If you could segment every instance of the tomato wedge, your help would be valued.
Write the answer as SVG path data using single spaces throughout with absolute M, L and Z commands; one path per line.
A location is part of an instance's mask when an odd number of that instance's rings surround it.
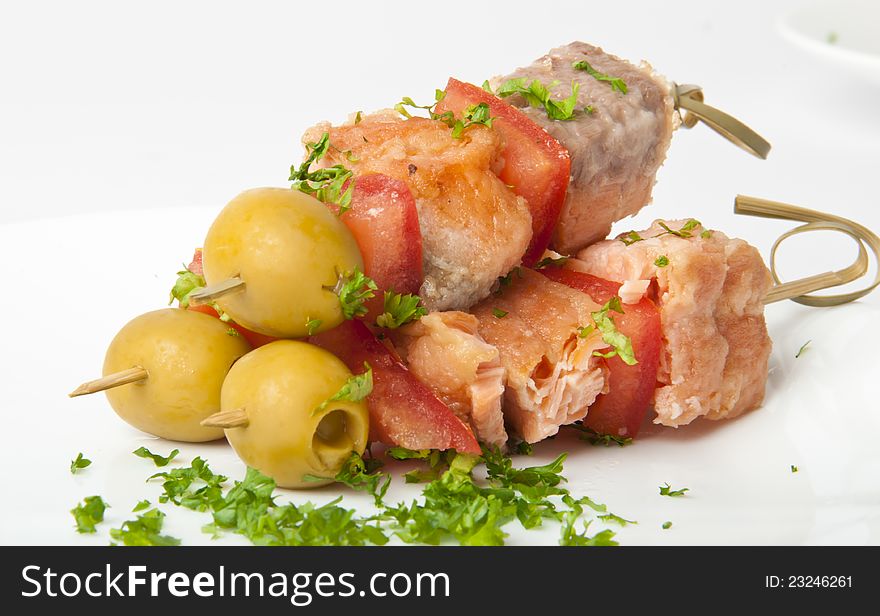
M 512 186 L 515 193 L 527 200 L 532 218 L 533 236 L 523 259 L 523 265 L 532 266 L 540 259 L 551 241 L 553 232 L 559 219 L 569 183 L 571 162 L 569 153 L 557 140 L 517 109 L 477 86 L 450 78 L 446 88 L 446 96 L 437 104 L 436 113 L 451 111 L 458 117 L 469 107 L 481 103 L 487 104 L 494 119 L 492 126 L 504 136 L 505 144 L 503 152 L 504 165 L 498 175 L 505 183 Z
M 380 290 L 393 290 L 399 293 L 417 293 L 423 281 L 422 240 L 415 201 L 407 185 L 402 181 L 380 174 L 370 174 L 356 178 L 350 208 L 340 218 L 353 234 L 362 254 L 366 274 L 375 281 Z
M 644 297 L 637 304 L 624 304 L 624 314 L 612 313 L 618 330 L 631 339 L 637 363 L 629 367 L 617 356 L 605 360 L 609 373 L 609 393 L 599 396 L 589 410 L 583 424 L 601 434 L 630 437 L 636 436 L 651 404 L 655 389 L 661 349 L 661 325 L 659 311 L 650 299 Z M 559 267 L 551 266 L 540 271 L 550 279 L 586 293 L 597 303 L 603 304 L 619 293 L 620 284 L 588 274 Z
M 459 452 L 477 454 L 481 452 L 478 442 L 469 428 L 440 400 L 400 362 L 398 358 L 360 321 L 346 321 L 337 328 L 311 337 L 309 341 L 335 354 L 355 373 L 363 373 L 363 362 L 369 362 L 373 372 L 373 389 L 367 400 L 370 413 L 370 438 L 386 444 L 413 449 L 455 449 Z

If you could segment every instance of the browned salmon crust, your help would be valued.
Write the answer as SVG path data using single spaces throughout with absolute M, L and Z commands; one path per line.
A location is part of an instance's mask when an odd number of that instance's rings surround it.
M 505 373 L 497 349 L 486 343 L 478 333 L 478 320 L 473 315 L 456 311 L 430 313 L 418 321 L 391 332 L 395 345 L 411 371 L 451 408 L 456 415 L 471 427 L 480 442 L 501 447 L 506 446 L 507 438 L 502 411 L 502 396 L 504 391 Z
M 429 310 L 467 309 L 488 295 L 497 279 L 518 264 L 531 239 L 531 218 L 526 200 L 516 196 L 494 173 L 501 144 L 499 135 L 488 127 L 477 126 L 467 129 L 459 139 L 453 138 L 450 128 L 442 122 L 421 118 L 402 119 L 395 111 L 366 115 L 358 123 L 335 127 L 323 122 L 304 134 L 303 143 L 315 143 L 324 132 L 329 132 L 331 146 L 320 165 L 343 164 L 358 174 L 381 173 L 406 182 L 415 198 L 422 235 L 425 279 L 419 293 Z
M 730 238 L 717 230 L 704 233 L 704 227 L 697 225 L 685 232 L 683 237 L 667 232 L 660 223 L 675 231 L 681 230 L 688 221 L 656 221 L 649 229 L 637 232 L 643 239 L 628 246 L 619 239 L 602 241 L 581 251 L 577 260 L 569 260 L 568 266 L 605 278 L 645 288 L 644 281 L 656 281 L 654 298 L 660 310 L 663 342 L 658 380 L 661 384 L 655 395 L 656 423 L 671 426 L 684 425 L 701 416 L 713 419 L 732 417 L 760 406 L 764 396 L 771 345 L 763 314 L 763 300 L 772 283 L 771 276 L 758 251 L 742 240 Z M 660 266 L 655 263 L 660 256 L 668 258 L 668 265 Z
M 493 80 L 492 85 L 496 88 L 510 78 L 524 78 L 528 84 L 537 79 L 551 90 L 553 99 L 564 99 L 570 95 L 573 81 L 581 84 L 576 109 L 592 108 L 592 113 L 577 113 L 574 119 L 567 121 L 550 120 L 543 109 L 531 107 L 519 94 L 507 99 L 567 148 L 571 157 L 571 179 L 563 209 L 552 243 L 554 250 L 567 255 L 608 236 L 613 222 L 634 214 L 650 202 L 656 174 L 665 158 L 672 134 L 679 121 L 672 95 L 672 85 L 645 63 L 635 66 L 594 46 L 579 41 L 553 50 L 530 65 Z M 623 80 L 627 88 L 626 94 L 614 90 L 607 82 L 600 82 L 582 70 L 574 69 L 572 64 L 585 59 L 597 71 Z
M 483 338 L 498 349 L 507 377 L 504 405 L 504 413 L 509 429 L 529 443 L 538 442 L 558 432 L 560 426 L 582 419 L 598 394 L 605 392 L 607 378 L 604 364 L 593 352 L 607 347 L 596 330 L 585 337 L 579 336 L 579 328 L 592 323 L 591 313 L 601 308 L 588 295 L 551 281 L 539 273 L 523 268 L 512 274 L 510 284 L 472 309 L 479 322 L 479 331 Z

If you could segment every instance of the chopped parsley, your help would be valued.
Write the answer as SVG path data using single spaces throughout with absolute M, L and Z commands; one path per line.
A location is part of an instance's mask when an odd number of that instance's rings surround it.
M 567 427 L 581 431 L 580 439 L 596 446 L 602 445 L 607 447 L 615 444 L 621 447 L 632 444 L 633 440 L 631 437 L 627 437 L 609 434 L 602 434 L 586 426 L 580 421 L 568 425 Z
M 627 94 L 627 86 L 621 78 L 609 76 L 596 70 L 585 60 L 581 60 L 572 64 L 573 68 L 584 71 L 599 81 L 606 82 L 611 86 L 612 90 L 617 91 L 623 94 Z
M 692 231 L 702 224 L 698 220 L 691 218 L 685 222 L 683 226 L 678 230 L 671 229 L 664 221 L 658 221 L 659 226 L 663 228 L 665 231 L 654 237 L 661 237 L 662 235 L 671 234 L 683 238 L 689 238 L 693 236 Z
M 71 461 L 70 466 L 70 470 L 71 474 L 76 474 L 78 470 L 86 468 L 91 465 L 92 461 L 86 458 L 85 459 L 80 451 L 75 459 Z
M 527 455 L 529 456 L 533 454 L 533 446 L 526 441 L 520 441 L 516 446 L 515 450 L 517 454 L 522 455 Z
M 236 337 L 240 336 L 240 334 L 235 328 L 231 327 L 226 330 L 226 334 L 231 337 Z
M 393 459 L 400 460 L 419 460 L 425 462 L 428 468 L 418 468 L 404 474 L 405 483 L 422 483 L 436 480 L 450 465 L 457 453 L 453 450 L 444 451 L 435 449 L 412 450 L 400 447 L 391 447 L 384 452 Z
M 365 361 L 364 366 L 365 372 L 349 377 L 339 390 L 332 396 L 319 405 L 313 412 L 313 414 L 317 413 L 325 409 L 331 402 L 338 401 L 346 401 L 357 402 L 362 400 L 368 396 L 372 391 L 373 385 L 373 374 L 371 366 Z
M 708 239 L 712 237 L 713 233 L 712 231 L 707 229 L 701 232 L 700 237 L 703 239 Z
M 480 103 L 467 107 L 462 115 L 461 119 L 456 119 L 452 111 L 447 111 L 441 114 L 435 113 L 436 105 L 445 98 L 447 92 L 437 89 L 435 93 L 435 102 L 430 105 L 418 105 L 409 97 L 405 97 L 394 107 L 397 112 L 408 119 L 413 117 L 407 107 L 415 109 L 422 109 L 428 111 L 430 119 L 443 122 L 452 130 L 452 137 L 458 140 L 462 137 L 464 130 L 474 125 L 483 125 L 491 128 L 494 119 L 491 115 L 489 106 L 485 103 Z
M 364 302 L 374 297 L 374 293 L 377 289 L 376 283 L 370 278 L 356 268 L 351 273 L 339 276 L 336 284 L 333 288 L 324 287 L 338 296 L 344 318 L 348 319 L 363 316 L 368 312 Z
M 599 515 L 598 518 L 604 521 L 617 523 L 621 526 L 625 526 L 629 524 L 637 524 L 637 522 L 630 520 L 624 518 L 613 513 L 608 513 Z
M 495 294 L 498 295 L 502 293 L 504 289 L 513 284 L 514 276 L 521 279 L 522 277 L 522 272 L 520 267 L 516 267 L 505 275 L 498 278 L 498 288 Z
M 189 304 L 189 296 L 193 293 L 205 287 L 206 283 L 204 277 L 191 271 L 185 265 L 183 270 L 177 272 L 177 279 L 170 292 L 169 305 L 176 299 L 178 301 L 181 308 L 188 308 Z
M 592 536 L 588 536 L 590 521 L 583 521 L 583 531 L 579 533 L 576 530 L 576 522 L 580 519 L 583 512 L 582 501 L 576 500 L 569 496 L 564 496 L 563 500 L 570 508 L 563 516 L 561 534 L 559 544 L 563 546 L 615 546 L 620 545 L 614 539 L 615 533 L 608 529 L 599 532 Z
M 120 542 L 127 546 L 176 546 L 181 544 L 180 539 L 167 535 L 160 534 L 163 526 L 165 515 L 160 510 L 153 508 L 143 514 L 137 516 L 135 520 L 124 521 L 120 528 L 110 529 L 110 535 L 115 541 Z
M 342 165 L 338 164 L 330 167 L 310 171 L 311 164 L 322 160 L 330 146 L 328 132 L 324 132 L 318 142 L 306 144 L 307 156 L 305 160 L 299 167 L 291 166 L 289 179 L 292 183 L 292 188 L 313 196 L 322 202 L 338 206 L 338 216 L 343 214 L 351 207 L 351 200 L 354 188 L 354 182 L 349 181 L 353 178 L 353 172 Z M 351 161 L 351 156 L 349 151 L 347 158 Z
M 162 486 L 164 492 L 159 498 L 160 503 L 170 502 L 174 504 L 198 511 L 204 511 L 210 508 L 211 504 L 221 495 L 221 485 L 227 480 L 225 476 L 214 474 L 205 460 L 197 456 L 191 462 L 189 467 L 177 468 L 152 475 L 148 479 L 160 478 L 164 479 Z M 194 488 L 194 484 L 199 487 Z
M 77 532 L 82 533 L 95 533 L 97 524 L 103 521 L 105 509 L 110 506 L 99 496 L 89 496 L 84 499 L 82 504 L 78 504 L 71 512 L 75 520 Z
M 635 231 L 630 231 L 621 235 L 617 238 L 627 246 L 629 246 L 635 243 L 640 241 L 644 241 L 645 238 L 641 237 L 640 234 Z
M 319 329 L 323 322 L 321 319 L 309 319 L 306 323 L 307 334 L 310 336 L 314 335 L 318 329 Z
M 672 524 L 672 522 L 671 521 L 667 521 L 663 523 L 662 526 L 663 529 L 667 529 L 671 528 Z
M 617 356 L 628 365 L 634 365 L 638 363 L 635 357 L 631 340 L 628 336 L 617 330 L 614 320 L 608 313 L 613 311 L 624 315 L 619 296 L 614 296 L 598 311 L 591 313 L 595 326 L 602 334 L 602 341 L 612 347 L 612 351 L 605 353 L 594 351 L 594 355 L 606 358 Z M 583 332 L 579 333 L 583 338 Z
M 158 454 L 153 453 L 145 447 L 141 447 L 131 453 L 139 457 L 152 459 L 157 467 L 162 467 L 166 466 L 179 454 L 179 450 L 177 449 L 172 450 L 168 456 L 164 457 Z
M 654 260 L 654 265 L 658 267 L 666 267 L 669 263 L 669 258 L 665 255 L 660 255 Z
M 397 328 L 405 324 L 415 321 L 427 314 L 427 310 L 420 305 L 421 299 L 418 295 L 410 294 L 401 294 L 390 291 L 384 291 L 384 304 L 383 313 L 377 317 L 376 324 L 381 327 L 392 329 Z
M 525 78 L 514 78 L 508 80 L 498 88 L 496 95 L 501 98 L 505 98 L 517 94 L 522 96 L 531 107 L 538 108 L 543 107 L 549 119 L 554 120 L 572 120 L 575 116 L 575 109 L 580 85 L 576 82 L 571 83 L 571 93 L 566 99 L 552 100 L 549 88 L 545 86 L 538 80 L 534 80 L 527 86 Z M 550 88 L 554 87 L 559 82 L 552 82 Z
M 791 465 L 791 472 L 793 473 L 797 473 L 799 469 L 798 468 L 796 465 Z
M 391 482 L 391 477 L 378 471 L 383 465 L 381 461 L 372 457 L 362 458 L 357 452 L 352 452 L 334 478 L 336 482 L 341 483 L 355 490 L 364 491 L 373 496 L 377 507 L 381 506 L 385 495 Z M 325 480 L 325 478 L 308 476 L 303 479 Z
M 689 488 L 685 488 L 673 490 L 669 484 L 665 482 L 664 486 L 659 486 L 659 491 L 660 495 L 675 497 L 684 496 L 687 491 L 689 491 Z
M 808 346 L 811 342 L 811 340 L 809 340 L 803 344 L 798 351 L 795 356 L 795 358 L 799 358 L 804 352 L 807 348 Z
M 138 502 L 132 510 L 132 512 L 138 512 L 150 508 L 151 504 L 149 500 L 144 499 Z
M 499 319 L 503 318 L 509 314 L 507 311 L 502 310 L 498 308 L 493 308 L 492 311 L 493 316 Z
M 570 257 L 560 256 L 562 257 L 546 257 L 537 262 L 533 269 L 539 270 L 549 266 L 560 266 L 566 262 Z

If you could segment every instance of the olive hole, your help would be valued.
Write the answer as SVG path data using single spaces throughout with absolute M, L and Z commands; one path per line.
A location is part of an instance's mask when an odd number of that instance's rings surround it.
M 354 442 L 347 432 L 348 414 L 343 410 L 337 409 L 329 412 L 320 420 L 313 437 L 312 448 L 325 466 L 332 468 L 339 466 L 350 454 L 354 446 Z

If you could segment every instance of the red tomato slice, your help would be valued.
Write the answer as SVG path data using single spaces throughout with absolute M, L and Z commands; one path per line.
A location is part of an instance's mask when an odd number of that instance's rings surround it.
M 417 294 L 423 281 L 422 241 L 417 210 L 413 196 L 405 183 L 381 174 L 369 174 L 356 178 L 350 209 L 341 216 L 342 221 L 354 235 L 364 260 L 365 274 L 375 281 L 380 290 L 393 290 L 399 293 Z
M 661 349 L 661 325 L 659 311 L 653 302 L 645 297 L 636 304 L 623 305 L 624 314 L 612 313 L 617 329 L 631 339 L 637 363 L 630 367 L 617 356 L 605 360 L 609 371 L 609 393 L 599 396 L 590 408 L 583 424 L 599 433 L 617 436 L 635 437 L 651 404 L 655 389 Z M 584 273 L 558 267 L 547 267 L 540 271 L 550 279 L 586 293 L 597 303 L 603 304 L 619 293 L 620 284 Z
M 492 126 L 502 134 L 506 142 L 503 153 L 504 166 L 498 174 L 505 183 L 512 186 L 515 193 L 527 200 L 532 217 L 533 235 L 529 246 L 523 258 L 523 265 L 532 266 L 539 260 L 550 242 L 564 203 L 570 176 L 570 154 L 559 142 L 517 109 L 479 87 L 450 78 L 446 88 L 446 96 L 437 104 L 436 113 L 451 111 L 459 116 L 470 106 L 486 102 L 494 119 Z
M 256 348 L 277 340 L 276 338 L 252 331 L 236 323 L 230 321 L 228 325 L 236 330 L 241 336 L 245 338 L 252 347 Z M 215 317 L 219 317 L 218 313 L 211 307 L 206 305 L 200 305 L 196 306 L 189 306 L 188 309 Z
M 335 354 L 355 373 L 363 372 L 363 363 L 368 361 L 373 371 L 373 391 L 367 398 L 370 414 L 370 438 L 386 444 L 413 449 L 455 449 L 459 452 L 477 454 L 481 452 L 478 442 L 469 428 L 395 357 L 393 353 L 360 321 L 346 321 L 337 328 L 311 337 L 309 341 Z

